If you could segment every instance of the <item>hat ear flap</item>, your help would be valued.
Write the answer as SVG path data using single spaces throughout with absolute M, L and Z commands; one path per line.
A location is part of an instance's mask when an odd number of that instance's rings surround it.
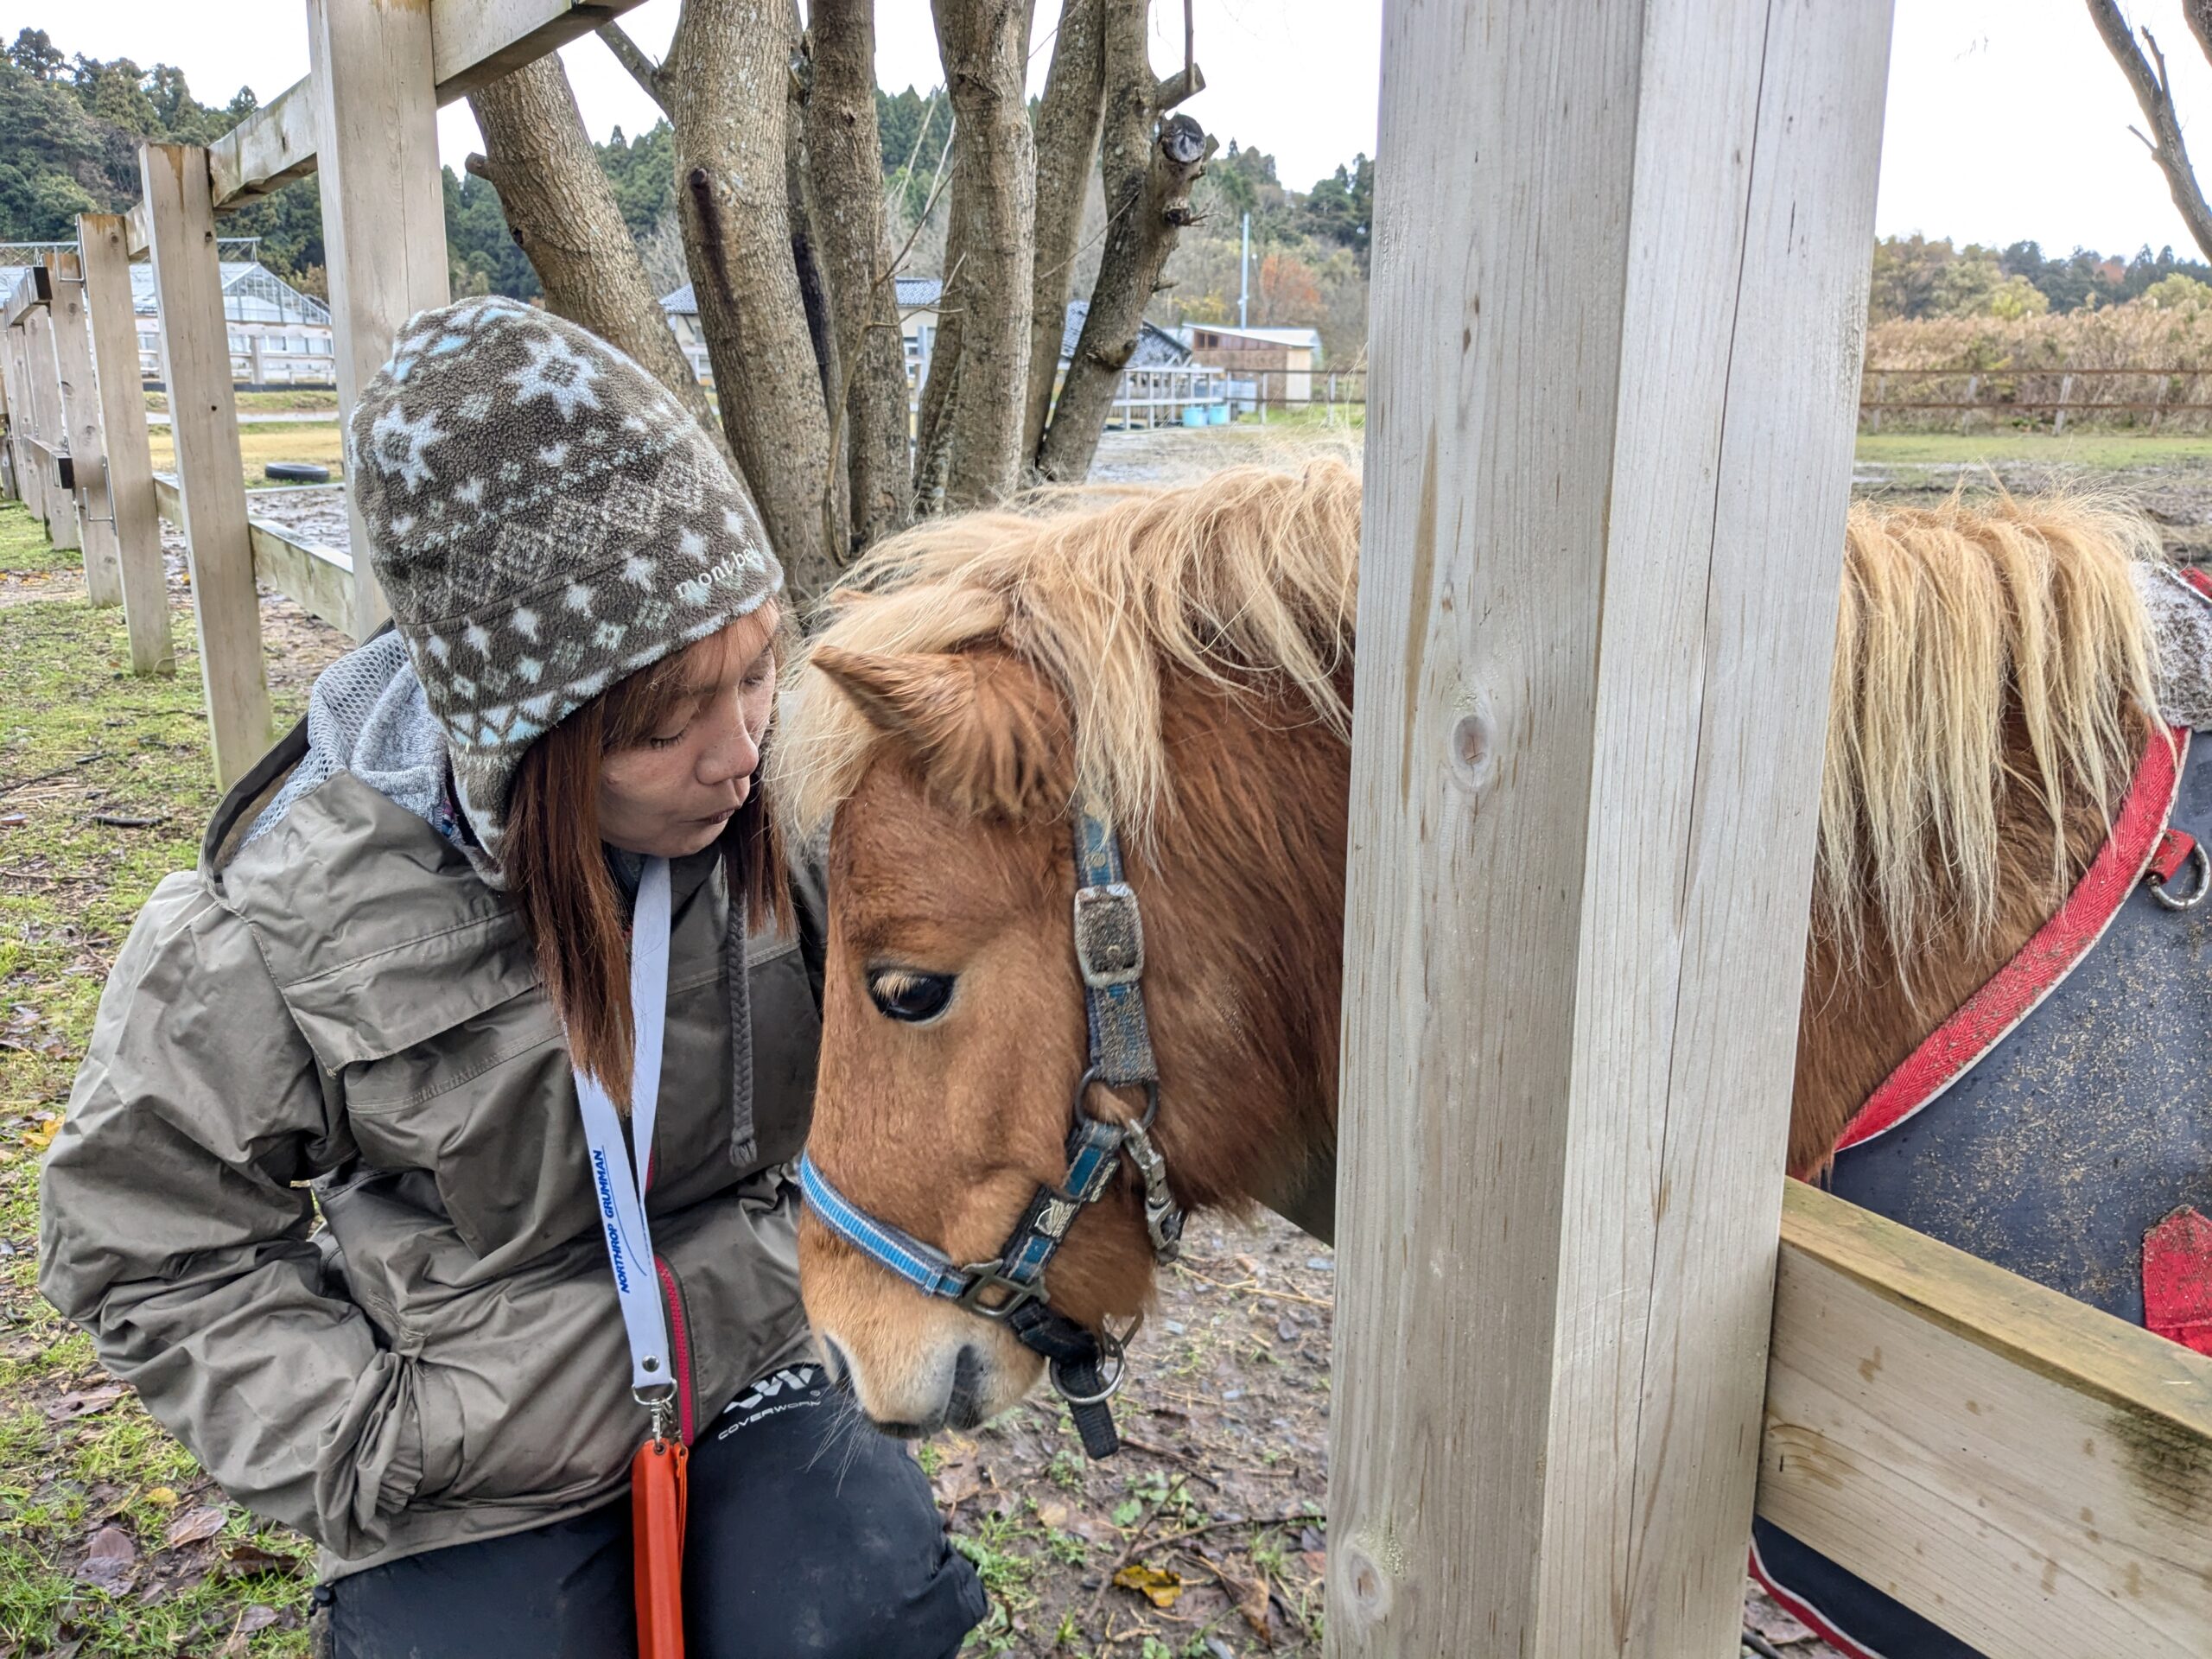
M 870 653 L 824 645 L 815 648 L 808 659 L 848 696 L 873 724 L 900 743 L 920 765 L 933 792 L 956 810 L 971 817 L 992 815 L 1017 818 L 1065 811 L 1074 787 L 1070 726 L 1062 701 L 1033 667 L 1007 653 Z

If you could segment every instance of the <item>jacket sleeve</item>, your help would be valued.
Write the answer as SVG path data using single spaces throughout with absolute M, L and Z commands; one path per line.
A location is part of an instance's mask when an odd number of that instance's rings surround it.
M 423 1382 L 326 1273 L 305 1179 L 343 1160 L 351 1148 L 342 1125 L 333 1122 L 315 1064 L 271 980 L 249 927 L 213 899 L 193 875 L 172 875 L 157 888 L 129 937 L 103 995 L 88 1053 L 41 1175 L 41 1287 L 51 1303 L 88 1331 L 104 1365 L 137 1389 L 151 1414 L 184 1442 L 226 1492 L 256 1511 L 302 1529 L 342 1556 L 362 1554 L 382 1541 L 385 1521 L 424 1486 Z M 432 1446 L 431 1464 L 451 1464 L 458 1446 Z

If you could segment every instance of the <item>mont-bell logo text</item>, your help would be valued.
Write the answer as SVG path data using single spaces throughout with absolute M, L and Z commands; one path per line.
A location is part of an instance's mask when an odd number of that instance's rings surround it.
M 610 1175 L 604 1151 L 594 1147 L 591 1154 L 595 1181 L 607 1236 L 611 1263 L 620 1293 L 627 1295 L 631 1288 L 626 1260 L 616 1220 L 616 1212 Z

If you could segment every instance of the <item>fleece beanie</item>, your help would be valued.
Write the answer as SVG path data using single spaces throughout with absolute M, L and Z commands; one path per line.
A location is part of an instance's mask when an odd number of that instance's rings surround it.
M 376 573 L 450 750 L 455 782 L 474 833 L 496 862 L 514 771 L 532 741 L 608 687 L 750 613 L 780 589 L 783 578 L 747 490 L 703 432 L 658 381 L 626 356 L 569 321 L 511 299 L 473 298 L 413 316 L 349 418 L 348 466 Z

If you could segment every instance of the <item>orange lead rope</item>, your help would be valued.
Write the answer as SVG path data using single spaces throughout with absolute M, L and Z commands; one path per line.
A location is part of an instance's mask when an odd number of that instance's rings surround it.
M 688 1450 L 678 1439 L 656 1433 L 642 1443 L 632 1464 L 635 1592 L 639 1659 L 681 1659 L 684 1650 L 682 1601 L 683 1551 L 688 1500 Z

